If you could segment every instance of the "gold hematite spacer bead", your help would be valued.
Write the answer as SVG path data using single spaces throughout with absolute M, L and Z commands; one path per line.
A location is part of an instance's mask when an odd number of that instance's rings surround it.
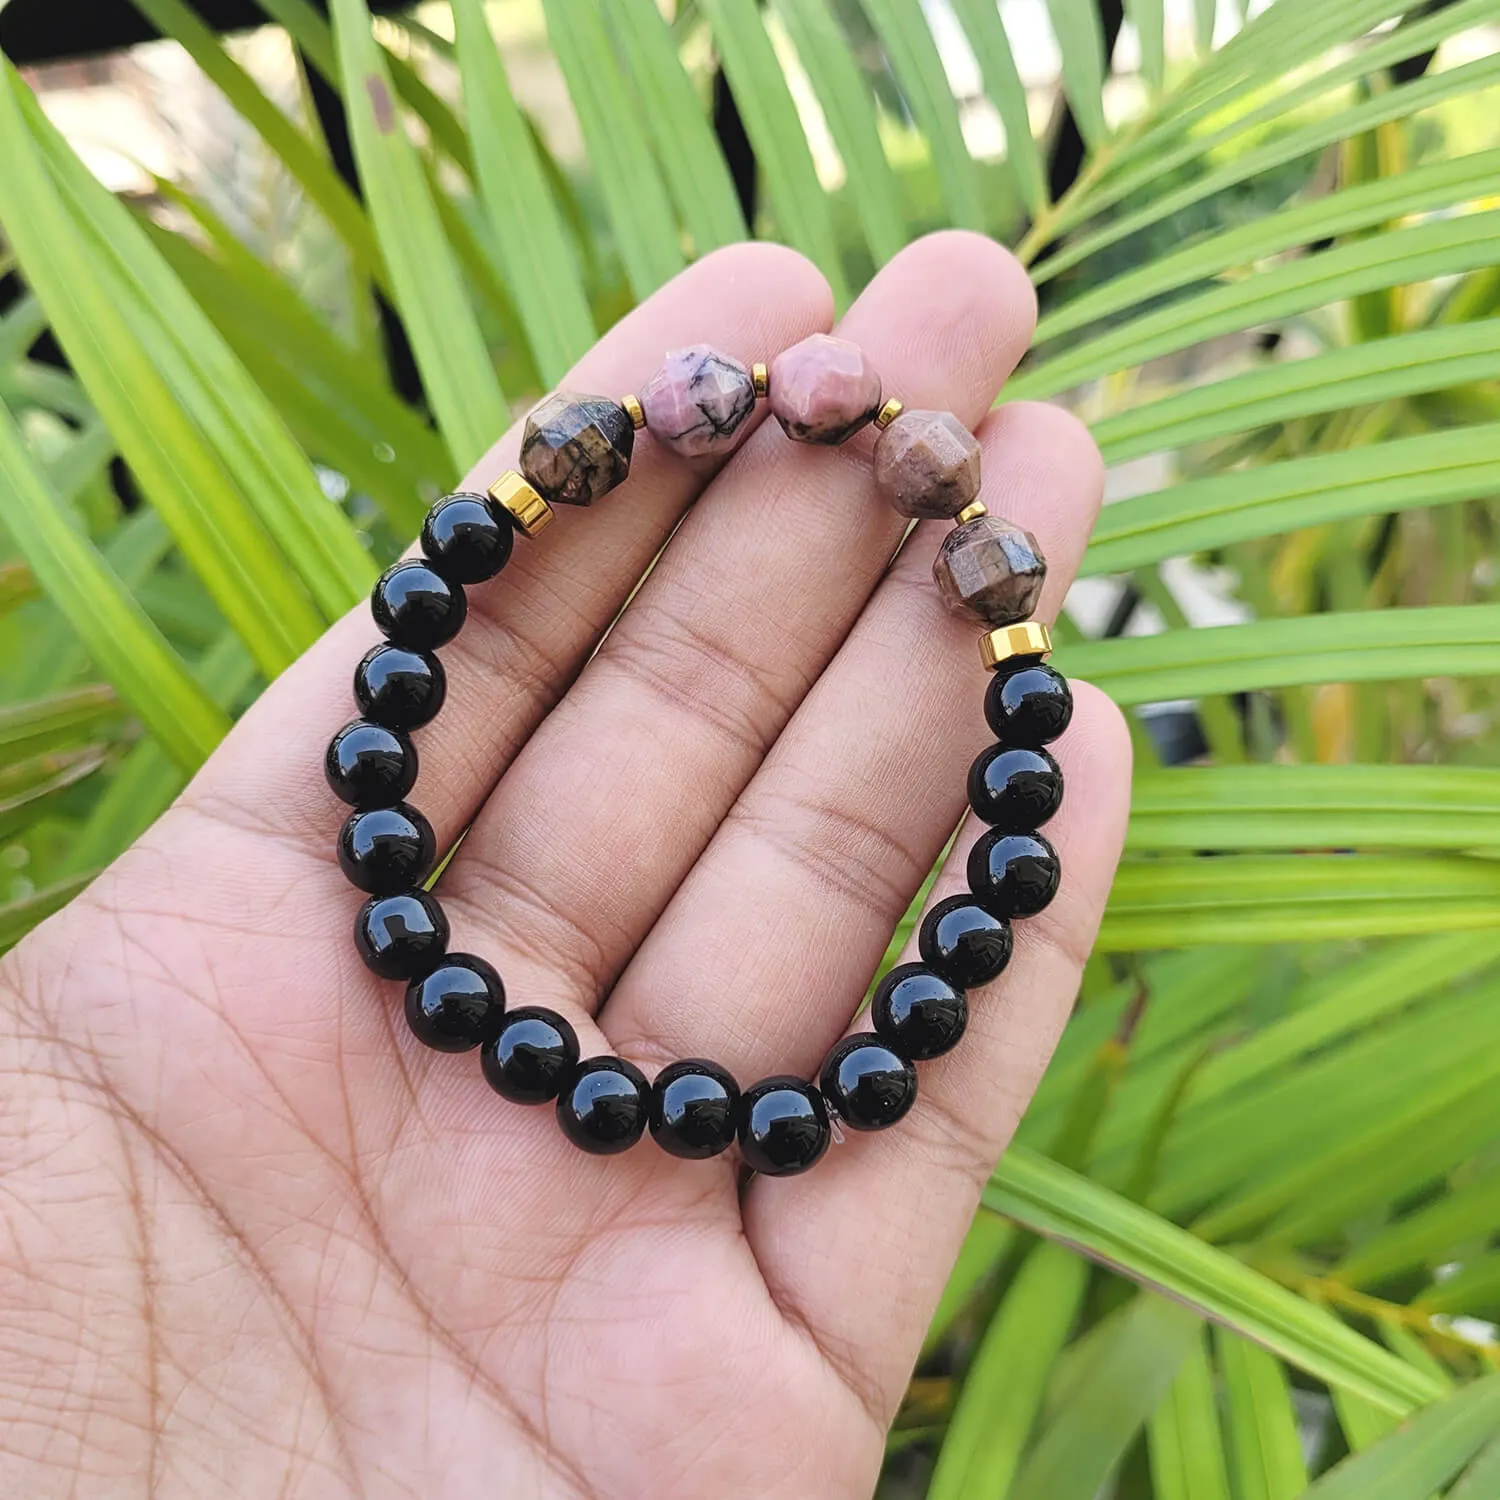
M 760 361 L 753 362 L 751 373 L 754 393 L 757 398 L 767 397 L 769 385 L 769 377 L 767 363 Z
M 979 645 L 981 659 L 985 669 L 994 669 L 1009 659 L 1019 657 L 1039 657 L 1048 655 L 1052 649 L 1051 634 L 1045 625 L 1036 621 L 1027 621 L 988 631 L 980 638 Z
M 553 509 L 519 472 L 512 470 L 504 473 L 490 485 L 487 492 L 489 497 L 509 514 L 520 531 L 528 537 L 535 537 L 554 519 Z
M 619 404 L 630 417 L 633 427 L 637 430 L 643 429 L 646 425 L 646 417 L 640 401 L 635 394 L 628 394 L 620 398 Z
M 976 499 L 959 511 L 954 519 L 956 525 L 961 525 L 987 514 L 987 508 L 983 502 Z
M 900 415 L 904 408 L 901 401 L 893 397 L 887 399 L 874 419 L 874 425 L 879 429 L 884 430 Z

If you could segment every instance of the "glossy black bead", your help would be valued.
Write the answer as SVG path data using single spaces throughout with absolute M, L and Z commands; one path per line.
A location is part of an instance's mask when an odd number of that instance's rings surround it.
M 409 730 L 428 723 L 441 710 L 446 694 L 446 677 L 440 662 L 432 655 L 383 642 L 366 654 L 356 669 L 353 686 L 356 700 L 366 718 L 390 729 Z
M 918 941 L 922 962 L 957 988 L 966 989 L 983 985 L 998 976 L 1010 961 L 1013 939 L 1009 922 L 987 910 L 968 894 L 949 897 L 932 908 L 922 920 Z
M 1008 745 L 1037 748 L 1055 739 L 1064 732 L 1072 716 L 1073 702 L 1067 680 L 1045 663 L 1034 661 L 1007 672 L 997 670 L 986 692 L 985 711 L 987 721 L 999 740 Z
M 904 1117 L 917 1098 L 917 1079 L 915 1069 L 907 1059 L 874 1034 L 864 1033 L 843 1038 L 829 1053 L 820 1072 L 819 1088 L 828 1107 L 846 1124 L 855 1130 L 870 1131 L 888 1128 Z
M 404 803 L 390 808 L 359 810 L 352 813 L 341 828 L 337 843 L 337 858 L 347 879 L 358 888 L 373 895 L 391 895 L 420 886 L 432 869 L 436 854 L 436 837 L 427 819 L 416 809 Z
M 460 631 L 466 619 L 467 605 L 462 585 L 449 581 L 427 561 L 408 559 L 393 564 L 375 583 L 371 598 L 372 615 L 380 631 L 395 644 L 419 651 L 430 651 L 451 641 Z
M 597 1056 L 578 1064 L 565 1082 L 556 1102 L 557 1119 L 563 1132 L 578 1148 L 597 1155 L 613 1155 L 627 1150 L 639 1140 L 646 1129 L 650 1087 L 643 1073 L 630 1062 L 612 1056 Z
M 809 1169 L 825 1154 L 830 1142 L 829 1114 L 818 1088 L 796 1077 L 779 1075 L 761 1080 L 743 1092 L 738 1113 L 738 1137 L 741 1154 L 750 1169 L 767 1176 L 792 1176 Z
M 972 847 L 966 868 L 970 887 L 981 903 L 999 917 L 1032 916 L 1047 906 L 1056 894 L 1060 878 L 1060 863 L 1051 844 L 1039 834 L 990 830 Z
M 892 968 L 880 982 L 871 1001 L 870 1016 L 874 1033 L 905 1057 L 918 1062 L 943 1055 L 957 1045 L 967 1027 L 968 1007 L 964 991 L 923 964 L 909 963 Z
M 415 891 L 372 898 L 361 907 L 354 925 L 355 946 L 366 966 L 380 978 L 411 981 L 432 971 L 443 958 L 449 937 L 449 924 L 436 899 L 427 892 Z
M 421 534 L 421 551 L 443 576 L 458 585 L 484 582 L 499 573 L 510 559 L 514 543 L 514 528 L 508 519 L 498 518 L 487 497 L 459 492 L 439 500 L 428 513 Z
M 735 1138 L 739 1090 L 733 1077 L 719 1065 L 702 1059 L 688 1059 L 672 1063 L 657 1076 L 651 1091 L 648 1122 L 654 1140 L 670 1155 L 688 1159 L 705 1159 L 721 1153 Z
M 504 986 L 497 971 L 481 957 L 453 952 L 425 977 L 410 982 L 405 997 L 405 1017 L 414 1035 L 427 1046 L 443 1052 L 463 1052 L 480 1045 L 498 1032 L 504 1013 Z
M 403 800 L 415 784 L 418 770 L 417 750 L 408 737 L 398 731 L 359 718 L 345 725 L 331 740 L 325 755 L 324 770 L 329 786 L 340 799 L 356 808 L 389 807 Z
M 506 1012 L 495 1035 L 482 1044 L 481 1065 L 486 1082 L 498 1093 L 512 1102 L 539 1105 L 555 1098 L 579 1060 L 579 1041 L 573 1028 L 565 1018 L 543 1007 L 525 1007 Z
M 1029 831 L 1041 826 L 1058 811 L 1064 794 L 1061 769 L 1047 750 L 997 744 L 980 753 L 969 769 L 967 787 L 969 802 L 976 815 L 988 824 L 1010 832 Z

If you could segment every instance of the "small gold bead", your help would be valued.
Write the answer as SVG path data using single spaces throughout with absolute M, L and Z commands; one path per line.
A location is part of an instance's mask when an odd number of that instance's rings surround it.
M 508 513 L 519 530 L 528 537 L 536 537 L 555 518 L 553 509 L 519 472 L 512 470 L 504 473 L 488 487 L 487 495 Z
M 904 408 L 901 401 L 893 397 L 887 399 L 874 419 L 874 425 L 879 429 L 884 430 L 900 415 Z
M 983 502 L 976 499 L 956 514 L 955 519 L 955 524 L 961 525 L 987 514 L 987 508 Z
M 765 398 L 768 393 L 769 379 L 768 368 L 765 362 L 757 361 L 752 366 L 752 378 L 754 393 L 757 398 Z
M 635 394 L 628 394 L 620 398 L 619 404 L 629 416 L 635 429 L 640 430 L 646 426 L 646 417 L 641 403 Z
M 1053 648 L 1049 630 L 1044 624 L 1033 620 L 994 629 L 981 636 L 979 646 L 982 663 L 986 669 L 993 669 L 1010 659 L 1018 657 L 1040 657 L 1048 655 Z

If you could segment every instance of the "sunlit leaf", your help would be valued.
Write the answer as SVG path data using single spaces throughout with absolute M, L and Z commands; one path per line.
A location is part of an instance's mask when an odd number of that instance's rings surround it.
M 984 1193 L 986 1206 L 1139 1282 L 1179 1300 L 1202 1315 L 1244 1335 L 1317 1378 L 1356 1391 L 1390 1411 L 1404 1412 L 1439 1396 L 1442 1387 L 1327 1313 L 1155 1214 L 1022 1148 L 1011 1146 Z
M 1337 1465 L 1306 1491 L 1307 1500 L 1418 1500 L 1449 1480 L 1500 1428 L 1500 1375 L 1490 1375 L 1430 1406 L 1383 1440 Z
M 206 697 L 178 658 L 91 543 L 66 518 L 29 455 L 20 433 L 7 414 L 0 408 L 0 487 L 8 496 L 4 523 L 36 575 L 103 673 L 181 765 L 195 769 L 228 730 L 228 720 Z
M 1256 1345 L 1220 1331 L 1214 1340 L 1225 1389 L 1230 1464 L 1237 1500 L 1295 1500 L 1307 1487 L 1307 1473 L 1302 1456 L 1298 1425 L 1284 1371 L 1279 1361 Z
M 488 354 L 476 328 L 451 248 L 444 236 L 425 175 L 401 122 L 388 69 L 373 39 L 364 0 L 333 0 L 332 11 L 343 92 L 361 181 L 386 260 L 395 294 L 433 412 L 460 473 L 482 454 L 507 425 L 509 414 Z
M 1044 1243 L 1030 1249 L 976 1350 L 951 1417 L 927 1496 L 929 1500 L 961 1500 L 975 1493 L 1003 1497 L 1010 1493 L 1032 1425 L 1042 1404 L 1046 1382 L 1081 1305 L 1088 1275 L 1088 1261 L 1061 1247 Z

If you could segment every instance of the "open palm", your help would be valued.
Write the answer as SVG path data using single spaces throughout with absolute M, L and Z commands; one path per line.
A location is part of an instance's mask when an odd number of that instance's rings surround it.
M 1117 714 L 1086 688 L 1059 751 L 1071 794 L 1053 826 L 1065 879 L 1051 909 L 1019 927 L 1016 960 L 991 992 L 976 993 L 965 1043 L 922 1070 L 920 1102 L 899 1129 L 850 1141 L 803 1178 L 741 1184 L 732 1156 L 684 1164 L 645 1143 L 621 1158 L 590 1158 L 567 1145 L 549 1112 L 506 1104 L 486 1089 L 474 1060 L 424 1052 L 399 1020 L 399 988 L 370 978 L 349 942 L 356 901 L 332 858 L 341 811 L 321 781 L 321 748 L 350 711 L 349 674 L 374 632 L 363 610 L 342 622 L 266 693 L 168 814 L 82 897 L 14 952 L 0 970 L 0 1487 L 4 1495 L 857 1496 L 871 1491 L 886 1429 L 979 1189 L 1034 1085 L 1075 991 L 1122 837 L 1130 749 Z M 423 771 L 414 797 L 446 843 L 470 829 L 440 885 L 456 948 L 486 955 L 504 974 L 511 1004 L 547 1004 L 575 1021 L 586 1055 L 612 1050 L 652 1071 L 674 1056 L 713 1056 L 746 1083 L 769 1072 L 809 1072 L 849 1022 L 894 927 L 961 815 L 964 768 L 986 740 L 973 630 L 945 617 L 927 575 L 941 527 L 921 525 L 892 562 L 903 524 L 873 496 L 866 452 L 794 446 L 771 423 L 714 476 L 642 441 L 629 485 L 591 511 L 569 514 L 470 598 L 470 624 L 448 651 L 449 707 L 418 739 Z M 917 243 L 883 270 L 842 323 L 908 406 L 948 407 L 979 427 L 988 506 L 1037 532 L 1052 565 L 1042 613 L 1054 611 L 1075 569 L 1101 493 L 1099 460 L 1080 425 L 1055 409 L 1017 404 L 984 416 L 1032 331 L 1033 296 L 1017 264 L 989 241 L 952 233 Z M 816 270 L 788 250 L 743 245 L 701 261 L 612 330 L 566 384 L 611 395 L 639 386 L 667 348 L 704 340 L 754 360 L 829 325 L 830 297 Z M 513 431 L 474 473 L 482 482 L 516 459 Z M 959 885 L 967 830 L 934 898 Z M 669 535 L 671 542 L 626 612 L 609 628 Z

